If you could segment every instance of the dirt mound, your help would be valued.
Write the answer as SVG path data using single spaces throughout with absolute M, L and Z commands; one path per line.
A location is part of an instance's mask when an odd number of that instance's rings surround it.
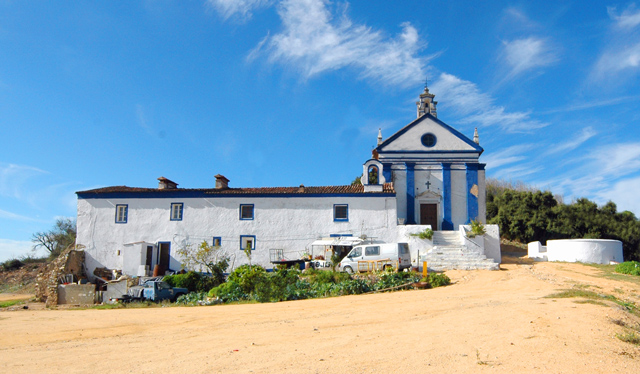
M 0 293 L 35 294 L 35 289 L 36 279 L 39 273 L 41 273 L 46 266 L 46 263 L 29 263 L 16 270 L 12 270 L 8 271 L 0 270 Z

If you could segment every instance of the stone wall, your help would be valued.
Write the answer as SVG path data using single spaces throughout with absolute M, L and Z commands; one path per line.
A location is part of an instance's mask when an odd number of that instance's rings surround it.
M 74 275 L 76 280 L 84 278 L 86 280 L 86 275 L 84 269 L 84 264 L 85 252 L 81 250 L 76 250 L 69 248 L 53 261 L 47 265 L 43 272 L 38 275 L 36 286 L 36 297 L 40 302 L 45 302 L 47 307 L 53 306 L 58 304 L 58 291 L 59 277 L 70 274 Z

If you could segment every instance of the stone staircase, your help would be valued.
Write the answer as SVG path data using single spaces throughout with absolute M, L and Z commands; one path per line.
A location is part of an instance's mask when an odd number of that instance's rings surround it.
M 469 242 L 465 246 L 465 241 L 460 235 L 459 231 L 434 231 L 432 240 L 433 244 L 433 248 L 424 255 L 420 255 L 420 262 L 427 261 L 427 266 L 429 270 L 438 271 L 458 269 L 459 270 L 473 270 L 477 269 L 492 270 L 498 270 L 500 265 L 492 259 L 488 259 L 484 254 L 482 249 Z

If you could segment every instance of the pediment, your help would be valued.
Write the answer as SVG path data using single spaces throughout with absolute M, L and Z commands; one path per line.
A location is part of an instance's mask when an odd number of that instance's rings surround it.
M 427 190 L 417 195 L 416 197 L 423 198 L 428 198 L 439 199 L 442 197 L 441 195 L 430 190 Z
M 474 153 L 481 154 L 483 149 L 467 137 L 430 114 L 426 114 L 409 124 L 386 140 L 376 148 L 380 154 L 387 153 L 440 153 L 453 152 Z

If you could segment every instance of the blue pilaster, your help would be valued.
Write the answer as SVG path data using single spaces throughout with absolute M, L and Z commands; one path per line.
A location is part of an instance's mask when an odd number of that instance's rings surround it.
M 452 193 L 451 184 L 451 163 L 442 163 L 443 187 L 443 215 L 442 230 L 453 230 L 452 216 L 451 197 Z
M 475 163 L 466 163 L 466 174 L 467 196 L 467 215 L 466 224 L 470 223 L 472 219 L 473 220 L 477 219 L 478 215 L 478 199 L 477 195 L 479 191 L 477 186 L 478 182 L 478 174 L 479 164 Z M 475 191 L 476 191 L 476 195 L 473 194 L 472 191 L 474 185 L 476 186 Z
M 414 171 L 415 163 L 405 162 L 406 170 L 406 189 L 407 187 L 406 195 L 407 210 L 406 224 L 415 224 L 415 173 Z
M 383 163 L 383 175 L 387 183 L 393 182 L 392 181 L 392 172 L 391 167 L 392 169 L 392 164 L 390 163 Z

